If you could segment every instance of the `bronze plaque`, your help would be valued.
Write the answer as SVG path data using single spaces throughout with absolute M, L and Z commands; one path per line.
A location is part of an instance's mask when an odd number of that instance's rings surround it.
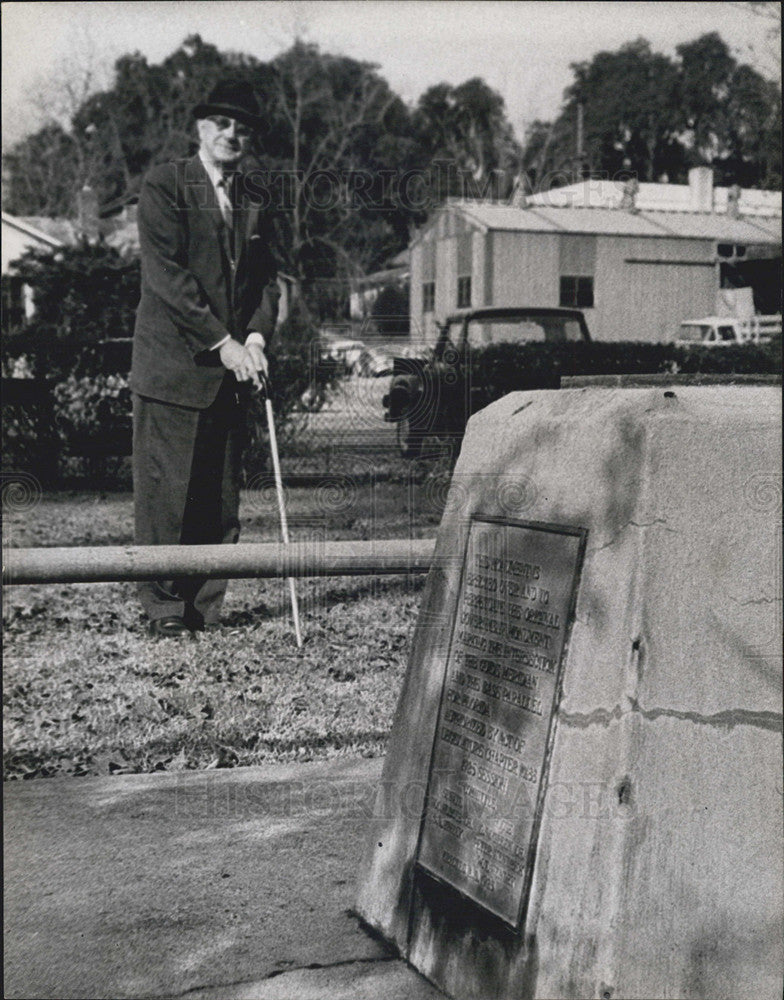
M 475 517 L 470 526 L 436 732 L 417 861 L 420 866 L 515 927 L 519 925 L 526 901 L 544 791 L 554 713 L 558 702 L 562 661 L 569 632 L 586 532 L 582 529 Z

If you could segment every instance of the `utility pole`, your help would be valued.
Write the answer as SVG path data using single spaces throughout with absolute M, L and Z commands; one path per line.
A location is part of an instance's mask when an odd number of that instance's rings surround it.
M 587 169 L 584 145 L 584 105 L 581 99 L 577 104 L 576 148 L 575 152 L 573 172 L 575 181 L 579 181 L 585 178 L 588 172 Z

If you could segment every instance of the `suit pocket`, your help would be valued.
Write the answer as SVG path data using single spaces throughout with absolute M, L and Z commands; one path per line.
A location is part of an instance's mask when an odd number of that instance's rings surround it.
M 215 349 L 207 349 L 197 353 L 194 357 L 194 363 L 199 367 L 217 368 L 222 366 L 219 351 Z

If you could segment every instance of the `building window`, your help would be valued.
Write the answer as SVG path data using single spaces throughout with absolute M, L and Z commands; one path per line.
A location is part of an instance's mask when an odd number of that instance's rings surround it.
M 423 304 L 422 308 L 424 313 L 433 312 L 435 307 L 435 281 L 429 281 L 422 284 L 422 294 Z
M 594 296 L 593 277 L 579 276 L 561 276 L 560 281 L 560 306 L 565 307 L 589 308 L 594 306 Z
M 717 253 L 720 258 L 736 258 L 745 257 L 746 253 L 746 246 L 726 243 L 721 243 L 717 245 Z
M 463 277 L 458 277 L 457 290 L 457 308 L 469 308 L 471 304 L 471 276 L 465 276 Z

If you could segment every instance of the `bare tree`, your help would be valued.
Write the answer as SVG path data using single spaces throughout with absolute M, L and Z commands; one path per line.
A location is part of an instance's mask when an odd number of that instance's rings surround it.
M 13 189 L 10 193 L 11 209 L 18 210 L 25 205 L 37 205 L 36 214 L 72 216 L 75 211 L 78 192 L 86 185 L 94 184 L 100 172 L 103 151 L 94 140 L 94 128 L 77 129 L 74 124 L 79 111 L 90 96 L 103 86 L 109 78 L 109 70 L 88 33 L 84 32 L 71 40 L 69 55 L 58 62 L 46 76 L 40 76 L 29 89 L 25 118 L 38 123 L 38 128 L 8 151 L 5 157 L 7 166 L 12 167 Z
M 776 0 L 750 0 L 750 2 L 739 2 L 734 5 L 759 19 L 766 24 L 764 41 L 760 46 L 749 45 L 750 54 L 759 71 L 771 79 L 775 80 L 781 89 L 782 75 L 781 48 L 781 29 L 782 13 L 781 4 Z
M 301 265 L 304 248 L 319 243 L 329 248 L 350 268 L 359 264 L 346 250 L 340 235 L 351 218 L 350 198 L 341 187 L 346 171 L 358 166 L 351 153 L 359 130 L 371 123 L 379 124 L 394 97 L 385 82 L 367 65 L 351 63 L 360 70 L 354 79 L 348 79 L 347 67 L 340 58 L 321 54 L 316 47 L 298 41 L 286 54 L 275 62 L 277 104 L 290 133 L 291 252 L 295 266 Z M 327 197 L 319 197 L 319 179 Z

